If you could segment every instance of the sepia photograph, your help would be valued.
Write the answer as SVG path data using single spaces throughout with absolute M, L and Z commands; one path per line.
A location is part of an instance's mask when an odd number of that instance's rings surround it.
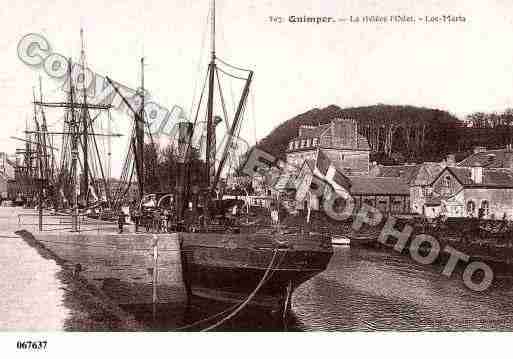
M 473 1 L 273 0 L 67 1 L 22 0 L 5 4 L 0 11 L 0 118 L 0 354 L 33 352 L 71 355 L 65 343 L 85 355 L 104 346 L 122 356 L 166 355 L 161 343 L 187 342 L 186 348 L 173 354 L 195 356 L 189 348 L 201 346 L 205 357 L 216 347 L 226 347 L 261 358 L 273 343 L 281 348 L 275 355 L 304 356 L 316 347 L 356 345 L 344 355 L 357 355 L 362 347 L 376 355 L 409 355 L 395 351 L 411 336 L 416 346 L 441 340 L 454 350 L 470 350 L 480 339 L 509 341 L 513 325 L 513 45 L 513 3 L 502 0 Z M 107 343 L 123 343 L 126 353 Z M 132 348 L 154 347 L 136 355 Z

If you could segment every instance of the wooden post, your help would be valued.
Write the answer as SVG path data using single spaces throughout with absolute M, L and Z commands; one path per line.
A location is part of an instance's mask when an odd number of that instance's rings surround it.
M 43 194 L 43 178 L 42 180 L 41 175 L 40 173 L 39 184 L 39 198 L 38 203 L 39 207 L 38 212 L 38 224 L 39 232 L 42 232 L 43 230 L 43 208 L 42 210 L 43 202 L 42 198 Z
M 308 198 L 307 205 L 308 206 L 307 210 L 307 214 L 306 223 L 308 223 L 310 222 L 311 208 L 311 195 L 309 191 L 307 191 Z
M 158 299 L 157 295 L 158 273 L 158 239 L 157 235 L 153 234 L 153 255 L 154 265 L 153 270 L 152 293 L 153 316 L 154 321 L 156 318 L 156 310 Z

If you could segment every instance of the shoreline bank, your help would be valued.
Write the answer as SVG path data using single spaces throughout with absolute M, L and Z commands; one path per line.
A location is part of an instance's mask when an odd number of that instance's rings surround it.
M 64 302 L 64 306 L 70 310 L 71 314 L 66 320 L 64 326 L 64 330 L 69 331 L 143 331 L 147 329 L 143 324 L 136 320 L 134 316 L 128 313 L 122 309 L 96 287 L 80 275 L 74 275 L 73 268 L 69 268 L 65 261 L 58 257 L 41 243 L 35 240 L 32 234 L 26 230 L 23 229 L 13 232 L 25 241 L 28 245 L 36 250 L 40 256 L 48 260 L 54 260 L 61 269 L 57 274 L 57 279 L 63 284 L 63 288 L 65 292 Z

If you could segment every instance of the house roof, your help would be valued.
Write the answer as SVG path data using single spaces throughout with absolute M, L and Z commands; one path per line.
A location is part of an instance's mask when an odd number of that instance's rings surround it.
M 395 177 L 400 178 L 404 180 L 409 183 L 414 180 L 421 166 L 422 165 L 418 165 L 415 164 L 411 165 L 394 165 L 390 166 L 378 165 L 376 168 L 376 172 L 375 177 Z
M 324 181 L 329 180 L 326 176 L 331 165 L 335 170 L 333 176 L 330 180 L 340 186 L 347 189 L 352 185 L 348 177 L 337 168 L 326 155 L 322 150 L 318 150 L 315 160 L 310 159 L 303 162 L 302 169 L 306 166 L 313 174 L 317 168 L 318 173 L 322 176 L 320 179 Z M 299 171 L 293 174 L 296 179 L 299 174 Z M 319 178 L 319 174 L 315 176 Z
M 410 181 L 410 185 L 428 185 L 432 183 L 438 176 L 442 172 L 445 167 L 442 163 L 434 162 L 425 162 L 420 165 L 416 174 L 414 178 Z
M 481 188 L 485 187 L 494 188 L 513 188 L 513 170 L 502 168 L 483 168 L 483 178 L 482 183 L 475 183 L 472 179 L 472 168 L 468 167 L 447 167 L 445 171 L 449 171 L 464 187 L 477 187 Z M 444 171 L 443 171 L 432 181 L 434 182 L 441 176 Z
M 300 126 L 298 130 L 298 136 L 290 139 L 290 141 L 313 138 L 319 138 L 323 133 L 329 129 L 336 120 L 334 120 L 327 124 L 316 126 Z M 370 147 L 366 137 L 358 133 L 355 149 L 361 150 L 370 151 Z M 335 142 L 330 148 L 346 148 L 340 145 L 339 145 Z M 306 149 L 304 148 L 298 148 L 291 151 L 300 151 Z M 310 150 L 313 145 L 305 148 Z M 322 147 L 322 143 L 318 145 Z
M 322 150 L 319 150 L 316 157 L 315 166 L 322 175 L 326 176 L 331 165 L 335 170 L 335 172 L 331 180 L 342 187 L 348 189 L 351 185 L 351 183 L 346 175 L 339 170 Z
M 506 160 L 506 153 L 509 151 L 506 149 L 497 149 L 495 150 L 491 150 L 475 153 L 466 158 L 462 161 L 457 164 L 458 166 L 463 167 L 469 167 L 480 166 L 486 168 L 504 168 L 509 167 Z
M 332 123 L 327 123 L 329 124 L 325 124 L 317 126 L 300 126 L 298 130 L 298 131 L 301 135 L 296 138 L 296 139 L 307 138 L 319 137 L 323 132 L 330 128 L 331 124 Z
M 322 150 L 319 150 L 317 154 L 316 161 L 316 166 L 320 173 L 321 172 L 325 176 L 327 172 L 331 163 L 331 161 L 330 160 Z
M 352 185 L 350 190 L 351 194 L 358 195 L 409 195 L 409 187 L 407 182 L 399 177 L 383 177 L 361 176 L 350 176 L 349 179 Z

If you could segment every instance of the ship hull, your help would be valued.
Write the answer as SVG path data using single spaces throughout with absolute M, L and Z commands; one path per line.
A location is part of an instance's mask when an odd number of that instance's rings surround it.
M 330 239 L 319 235 L 304 235 L 300 234 L 288 235 L 247 235 L 235 234 L 221 235 L 209 233 L 182 234 L 181 244 L 183 256 L 182 260 L 184 281 L 189 294 L 193 296 L 228 303 L 244 303 L 250 306 L 278 310 L 283 309 L 295 289 L 301 284 L 326 269 L 333 252 Z
M 64 267 L 74 271 L 80 266 L 80 275 L 96 286 L 117 303 L 122 305 L 159 303 L 172 303 L 182 300 L 186 295 L 229 303 L 243 303 L 251 295 L 248 305 L 279 310 L 298 286 L 325 269 L 332 255 L 331 238 L 318 235 L 294 234 L 288 235 L 256 234 L 177 233 L 156 235 L 146 234 L 63 234 L 31 233 L 23 231 L 19 234 L 28 241 L 49 251 Z

